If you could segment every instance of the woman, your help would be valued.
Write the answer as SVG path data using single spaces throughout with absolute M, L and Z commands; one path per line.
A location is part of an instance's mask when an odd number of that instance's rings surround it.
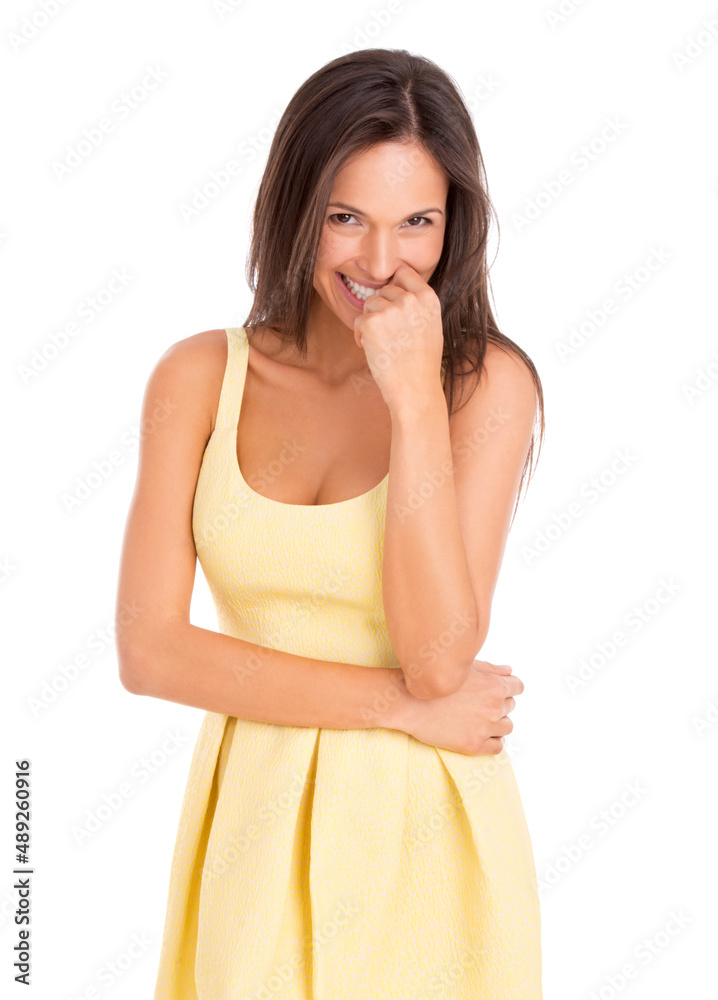
M 474 125 L 454 83 L 435 63 L 402 50 L 374 49 L 337 58 L 312 75 L 293 97 L 277 128 L 255 206 L 248 280 L 256 298 L 243 327 L 206 331 L 175 343 L 160 359 L 148 381 L 142 412 L 167 399 L 169 416 L 144 440 L 122 557 L 117 606 L 133 600 L 143 613 L 118 633 L 121 682 L 129 690 L 206 710 L 192 761 L 175 848 L 155 1000 L 270 998 L 310 1000 L 534 1000 L 541 997 L 540 919 L 533 855 L 516 782 L 503 742 L 522 683 L 509 668 L 476 659 L 488 631 L 492 598 L 515 505 L 532 458 L 537 409 L 543 434 L 542 384 L 528 356 L 498 331 L 488 303 L 486 253 L 490 208 Z M 214 597 L 220 631 L 190 625 L 189 612 L 197 556 Z M 461 382 L 468 389 L 462 406 L 452 405 Z

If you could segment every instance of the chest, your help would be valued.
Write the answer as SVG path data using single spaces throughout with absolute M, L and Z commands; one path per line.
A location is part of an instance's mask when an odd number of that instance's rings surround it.
M 391 443 L 391 420 L 389 410 L 372 378 L 357 378 L 339 386 L 325 386 L 301 373 L 280 379 L 272 373 L 254 371 L 248 367 L 245 377 L 237 429 L 236 454 L 241 475 L 253 491 L 267 498 L 288 504 L 319 505 L 343 502 L 373 490 L 388 474 Z

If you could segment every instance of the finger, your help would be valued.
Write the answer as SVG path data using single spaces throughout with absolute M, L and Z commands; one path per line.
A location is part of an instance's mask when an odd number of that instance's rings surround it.
M 365 301 L 364 305 L 370 307 L 374 303 L 380 304 L 388 301 L 393 302 L 401 300 L 406 294 L 407 290 L 395 285 L 387 284 L 381 288 L 378 295 L 371 295 Z
M 486 738 L 483 743 L 483 749 L 479 755 L 490 755 L 497 756 L 504 748 L 503 736 L 492 736 Z
M 513 676 L 508 679 L 508 690 L 514 695 L 521 694 L 524 690 L 524 685 L 520 678 Z
M 506 679 L 507 683 L 511 679 L 512 675 L 511 668 L 504 665 L 497 665 L 489 663 L 484 663 L 480 662 L 476 664 L 476 668 L 484 672 L 491 673 L 502 676 Z
M 428 285 L 428 284 L 415 269 L 406 263 L 402 263 L 397 268 L 388 285 L 383 287 L 390 287 L 392 283 L 409 291 L 417 292 Z
M 405 296 L 408 289 L 396 283 L 392 280 L 379 289 L 379 296 L 370 296 L 368 300 L 382 296 L 396 299 Z

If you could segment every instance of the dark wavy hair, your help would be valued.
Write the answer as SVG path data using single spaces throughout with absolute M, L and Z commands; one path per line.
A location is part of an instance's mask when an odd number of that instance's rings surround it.
M 488 340 L 523 359 L 534 379 L 538 410 L 513 512 L 515 517 L 524 480 L 528 486 L 543 439 L 545 426 L 542 384 L 533 362 L 523 349 L 499 331 L 489 301 L 490 285 L 487 262 L 487 242 L 492 219 L 499 223 L 489 197 L 484 165 L 473 122 L 456 82 L 432 60 L 402 49 L 364 49 L 333 59 L 309 77 L 292 97 L 277 126 L 254 206 L 246 278 L 255 300 L 243 326 L 267 325 L 306 354 L 306 332 L 318 249 L 334 178 L 347 159 L 383 142 L 418 142 L 445 172 L 449 180 L 446 229 L 441 257 L 428 283 L 440 299 L 444 341 L 442 366 L 446 371 L 444 390 L 451 415 L 458 379 L 475 373 L 481 377 Z

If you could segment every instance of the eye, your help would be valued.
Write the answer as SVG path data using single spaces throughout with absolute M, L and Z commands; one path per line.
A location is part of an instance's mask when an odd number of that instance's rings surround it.
M 343 226 L 347 224 L 341 221 L 343 219 L 352 219 L 356 217 L 348 213 L 336 213 L 329 216 L 329 221 L 336 221 L 338 225 Z M 410 225 L 409 228 L 424 228 L 433 224 L 432 220 L 426 217 L 415 216 L 406 221 L 411 222 L 415 220 L 425 223 L 427 225 Z
M 425 217 L 412 217 L 407 221 L 412 221 L 412 219 L 417 219 L 422 220 L 429 225 L 432 225 L 432 220 Z M 410 226 L 410 228 L 426 228 L 421 226 Z

